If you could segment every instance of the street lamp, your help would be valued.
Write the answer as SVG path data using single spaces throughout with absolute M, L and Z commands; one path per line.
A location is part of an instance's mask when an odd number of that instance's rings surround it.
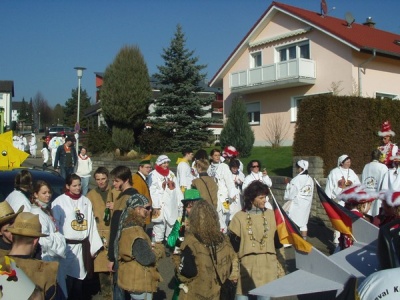
M 87 69 L 83 67 L 76 67 L 73 69 L 77 70 L 78 84 L 78 94 L 77 113 L 77 120 L 75 126 L 76 147 L 76 149 L 77 155 L 79 152 L 79 136 L 80 126 L 79 122 L 80 110 L 80 96 L 81 84 L 81 80 L 83 73 L 84 69 L 85 70 Z
M 38 133 L 40 133 L 40 117 L 41 113 L 39 111 L 38 115 L 39 113 L 39 117 L 38 128 Z

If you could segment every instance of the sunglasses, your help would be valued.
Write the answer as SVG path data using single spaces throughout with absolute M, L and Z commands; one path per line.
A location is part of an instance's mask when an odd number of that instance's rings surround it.
M 251 168 L 259 168 L 261 166 L 257 165 L 253 165 L 255 166 L 251 166 Z
M 152 207 L 150 206 L 146 206 L 148 207 L 143 207 L 145 210 L 150 211 L 152 210 Z

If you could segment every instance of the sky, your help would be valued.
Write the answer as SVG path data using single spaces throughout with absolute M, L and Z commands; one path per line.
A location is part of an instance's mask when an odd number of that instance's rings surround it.
M 81 1 L 74 0 L 65 1 L 57 0 L 0 0 L 0 80 L 13 80 L 15 93 L 13 101 L 29 100 L 40 93 L 53 108 L 57 104 L 63 105 L 71 96 L 71 91 L 79 86 L 75 66 L 85 67 L 80 87 L 85 90 L 95 103 L 95 72 L 104 72 L 108 65 L 112 63 L 121 48 L 126 45 L 137 45 L 145 58 L 150 76 L 158 71 L 157 66 L 163 65 L 164 61 L 161 56 L 163 49 L 168 48 L 176 30 L 177 23 L 181 25 L 186 38 L 186 48 L 194 51 L 194 56 L 199 57 L 199 63 L 207 65 L 205 72 L 210 80 L 234 49 L 272 2 L 265 0 L 88 0 Z M 400 0 L 326 0 L 329 8 L 329 15 L 344 19 L 346 12 L 351 12 L 357 23 L 364 23 L 367 17 L 372 17 L 376 24 L 376 28 L 400 34 Z M 320 11 L 320 0 L 280 0 L 280 2 L 318 12 Z

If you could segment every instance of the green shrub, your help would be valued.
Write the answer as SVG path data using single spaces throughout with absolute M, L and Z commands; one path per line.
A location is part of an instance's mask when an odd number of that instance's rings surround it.
M 105 153 L 109 152 L 114 151 L 116 147 L 112 141 L 112 137 L 111 132 L 107 126 L 103 125 L 102 124 L 99 128 L 90 130 L 89 132 L 85 134 L 85 144 L 87 143 L 88 148 L 90 153 L 95 154 Z
M 299 107 L 293 146 L 293 156 L 318 156 L 322 158 L 324 162 L 324 175 L 327 176 L 331 169 L 337 166 L 337 160 L 340 155 L 345 154 L 349 155 L 352 159 L 352 164 L 351 168 L 357 173 L 361 173 L 365 164 L 370 161 L 370 152 L 380 144 L 380 139 L 377 135 L 383 121 L 387 120 L 391 121 L 392 129 L 396 133 L 400 132 L 400 123 L 396 121 L 400 113 L 400 101 L 385 100 L 347 96 L 335 96 L 321 95 L 313 97 L 307 98 L 302 101 Z
M 170 135 L 155 128 L 148 128 L 144 130 L 139 138 L 140 148 L 141 153 L 158 154 L 164 153 L 170 151 L 171 147 L 170 143 L 171 139 Z
M 133 149 L 135 140 L 134 137 L 134 130 L 129 128 L 122 128 L 115 126 L 113 126 L 112 131 L 112 140 L 116 147 L 120 149 L 121 153 L 122 154 L 123 154 Z

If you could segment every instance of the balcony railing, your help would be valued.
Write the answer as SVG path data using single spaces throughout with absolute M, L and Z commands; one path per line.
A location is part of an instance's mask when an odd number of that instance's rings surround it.
M 286 81 L 290 82 L 291 86 L 296 85 L 297 81 L 299 85 L 306 84 L 313 84 L 316 78 L 316 68 L 315 61 L 301 58 L 285 61 L 250 69 L 235 72 L 231 74 L 231 89 L 237 89 L 262 85 L 266 85 L 272 88 L 274 84 L 279 84 L 280 88 L 285 87 L 281 85 Z

